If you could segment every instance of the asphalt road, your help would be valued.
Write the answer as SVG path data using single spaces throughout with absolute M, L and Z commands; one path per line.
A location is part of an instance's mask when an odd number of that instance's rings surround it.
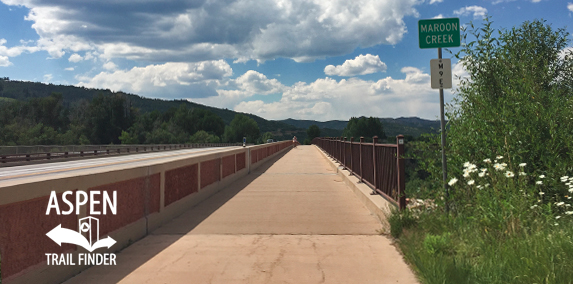
M 102 169 L 120 166 L 136 166 L 149 163 L 151 161 L 156 163 L 175 158 L 184 158 L 227 150 L 240 147 L 241 146 L 232 146 L 228 147 L 219 147 L 199 148 L 148 153 L 135 154 L 110 157 L 94 158 L 90 159 L 30 165 L 0 168 L 0 184 L 5 181 L 11 181 L 41 176 L 48 178 L 52 175 L 67 173 L 78 173 L 95 169 Z

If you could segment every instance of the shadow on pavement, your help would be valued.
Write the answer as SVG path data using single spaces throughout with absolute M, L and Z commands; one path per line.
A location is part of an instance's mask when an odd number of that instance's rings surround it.
M 219 191 L 200 203 L 190 208 L 179 216 L 168 222 L 140 240 L 118 252 L 117 253 L 117 267 L 103 266 L 95 266 L 86 270 L 65 282 L 66 284 L 81 283 L 115 283 L 119 282 L 142 265 L 177 241 L 187 233 L 192 230 L 267 170 L 276 162 L 293 148 L 277 155 L 269 160 L 264 162 L 249 174 L 239 179 L 231 185 Z M 109 270 L 114 270 L 109 274 Z

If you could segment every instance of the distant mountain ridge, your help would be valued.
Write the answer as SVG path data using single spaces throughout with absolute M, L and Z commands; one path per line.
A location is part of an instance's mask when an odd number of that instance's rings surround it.
M 19 81 L 0 78 L 0 101 L 25 100 L 36 97 L 48 97 L 52 92 L 61 93 L 66 105 L 72 105 L 83 100 L 90 100 L 99 93 L 106 95 L 121 95 L 125 97 L 127 103 L 143 112 L 150 112 L 156 110 L 163 113 L 173 107 L 179 107 L 182 103 L 191 108 L 199 108 L 211 111 L 222 118 L 227 126 L 238 112 L 231 110 L 207 106 L 185 100 L 169 100 L 146 98 L 138 95 L 121 92 L 113 92 L 108 89 L 93 89 L 82 87 L 47 84 L 35 82 Z M 289 139 L 296 135 L 300 141 L 305 141 L 307 128 L 315 123 L 321 130 L 322 136 L 340 136 L 348 121 L 336 120 L 322 122 L 311 120 L 298 120 L 294 119 L 276 120 L 268 120 L 253 114 L 242 113 L 254 119 L 259 126 L 261 133 L 272 132 L 276 139 Z M 379 118 L 388 137 L 402 134 L 417 137 L 424 133 L 437 132 L 440 126 L 440 122 L 413 117 L 390 118 Z
M 401 134 L 406 135 L 410 135 L 414 137 L 418 137 L 424 133 L 438 133 L 440 126 L 440 121 L 436 120 L 428 120 L 417 117 L 402 117 L 398 118 L 379 118 L 382 124 L 384 130 L 387 136 L 395 136 Z M 298 128 L 302 128 L 306 129 L 312 125 L 317 125 L 320 129 L 333 130 L 339 130 L 340 134 L 338 135 L 342 135 L 342 131 L 347 125 L 348 121 L 336 120 L 322 122 L 311 120 L 298 120 L 289 118 L 284 120 L 277 120 L 280 122 L 294 126 Z
M 121 92 L 113 92 L 108 89 L 93 89 L 82 87 L 70 86 L 47 84 L 35 82 L 8 80 L 0 78 L 0 85 L 3 85 L 0 89 L 0 96 L 6 99 L 25 100 L 36 97 L 48 97 L 52 92 L 61 93 L 64 100 L 64 104 L 71 105 L 78 103 L 82 100 L 90 100 L 95 96 L 100 93 L 107 95 L 119 94 L 125 96 L 126 101 L 134 107 L 139 109 L 143 112 L 150 112 L 156 110 L 160 112 L 164 112 L 173 107 L 178 107 L 182 104 L 186 104 L 189 108 L 199 108 L 211 111 L 222 118 L 225 124 L 229 124 L 238 112 L 230 110 L 207 106 L 185 100 L 167 100 L 147 98 L 138 95 Z M 252 114 L 246 113 L 242 113 L 254 119 L 259 126 L 261 133 L 278 131 L 285 132 L 297 131 L 296 127 L 276 121 L 268 120 Z

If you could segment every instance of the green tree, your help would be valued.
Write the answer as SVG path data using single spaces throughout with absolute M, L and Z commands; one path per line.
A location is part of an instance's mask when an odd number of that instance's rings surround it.
M 255 120 L 245 115 L 241 114 L 237 114 L 231 122 L 229 126 L 225 127 L 223 138 L 224 141 L 233 143 L 236 142 L 242 142 L 243 137 L 246 137 L 248 143 L 256 142 L 259 138 L 260 132 L 259 128 Z
M 307 129 L 306 133 L 307 132 L 308 137 L 307 139 L 311 141 L 315 138 L 318 137 L 320 137 L 320 130 L 318 126 L 316 125 L 312 125 Z M 307 144 L 306 141 L 305 139 L 305 144 Z
M 120 142 L 119 138 L 123 130 L 127 129 L 131 126 L 133 119 L 130 112 L 127 111 L 127 107 L 124 96 L 118 95 L 104 96 L 103 94 L 99 94 L 93 98 L 87 109 L 85 128 L 87 136 L 92 143 L 97 144 L 108 144 L 110 143 L 119 144 Z
M 448 138 L 450 157 L 454 162 L 477 161 L 501 155 L 509 159 L 509 168 L 514 171 L 517 167 L 514 162 L 524 162 L 541 173 L 556 171 L 561 175 L 573 162 L 573 121 L 570 116 L 573 105 L 573 52 L 566 52 L 566 48 L 569 44 L 569 34 L 563 29 L 554 29 L 541 20 L 527 21 L 517 27 L 495 31 L 491 26 L 492 22 L 487 17 L 483 27 L 475 27 L 472 23 L 464 34 L 464 38 L 470 37 L 474 40 L 465 44 L 456 56 L 467 71 L 470 77 L 461 80 L 459 89 L 447 114 L 450 127 Z
M 51 127 L 56 130 L 64 131 L 69 123 L 69 111 L 63 104 L 63 98 L 61 93 L 52 93 L 50 96 L 42 98 L 34 98 L 27 102 L 24 107 L 29 116 L 28 117 L 33 123 L 38 124 L 40 123 L 46 126 Z
M 209 133 L 203 130 L 200 130 L 191 136 L 189 142 L 192 143 L 220 143 L 220 138 L 217 136 Z
M 386 136 L 381 123 L 379 119 L 372 117 L 367 118 L 365 117 L 355 118 L 357 117 L 352 117 L 343 131 L 343 136 L 348 138 L 353 137 L 357 139 L 362 136 L 368 141 L 372 141 L 372 136 L 378 136 L 379 139 L 385 139 Z
M 261 137 L 261 143 L 266 143 L 268 139 L 274 139 L 274 135 L 270 132 L 265 132 Z

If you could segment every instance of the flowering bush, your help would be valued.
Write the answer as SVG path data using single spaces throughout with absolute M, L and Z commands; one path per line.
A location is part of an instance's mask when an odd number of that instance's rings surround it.
M 537 214 L 533 212 L 530 217 L 536 217 L 540 214 L 548 213 L 556 219 L 554 225 L 558 225 L 558 220 L 563 220 L 562 217 L 573 218 L 573 177 L 565 176 L 560 177 L 560 181 L 563 185 L 556 188 L 547 188 L 543 181 L 548 179 L 544 174 L 536 176 L 527 173 L 527 163 L 519 163 L 515 169 L 508 168 L 508 164 L 503 161 L 504 157 L 499 155 L 493 161 L 488 158 L 483 160 L 480 167 L 472 162 L 464 162 L 463 167 L 463 183 L 456 176 L 449 180 L 450 193 L 452 197 L 450 201 L 454 210 L 462 211 L 467 207 L 476 207 L 491 210 L 491 206 L 501 201 L 502 206 L 511 205 L 506 209 L 522 207 L 526 204 L 530 210 L 544 211 Z M 535 186 L 531 186 L 530 180 L 535 180 Z M 547 190 L 551 194 L 546 194 Z M 525 215 L 521 213 L 517 215 Z

